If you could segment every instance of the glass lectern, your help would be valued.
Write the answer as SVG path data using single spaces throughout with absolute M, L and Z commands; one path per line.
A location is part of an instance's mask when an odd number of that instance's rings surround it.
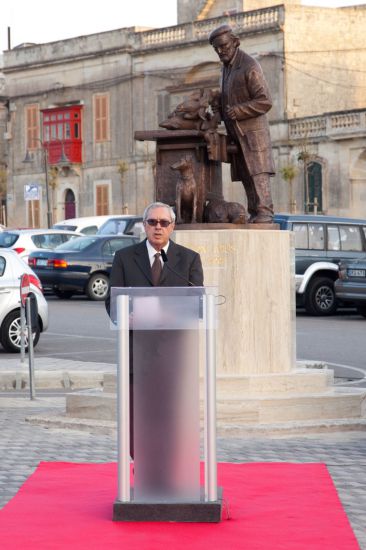
M 216 303 L 217 289 L 210 287 L 111 288 L 111 325 L 117 332 L 118 371 L 117 375 L 118 423 L 118 492 L 114 507 L 113 519 L 117 521 L 171 521 L 220 522 L 222 496 L 218 494 L 216 460 L 216 403 L 215 360 Z M 200 410 L 200 362 L 204 362 L 204 486 L 200 482 L 200 457 L 201 441 Z M 130 456 L 134 462 L 131 477 Z

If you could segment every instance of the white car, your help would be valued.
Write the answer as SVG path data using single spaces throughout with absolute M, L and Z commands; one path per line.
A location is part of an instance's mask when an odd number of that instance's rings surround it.
M 14 250 L 23 261 L 27 264 L 29 254 L 34 251 L 55 249 L 58 246 L 71 239 L 77 238 L 83 235 L 72 231 L 59 230 L 51 229 L 8 229 L 0 233 L 0 248 L 9 248 Z
M 96 234 L 99 228 L 107 221 L 112 218 L 116 217 L 116 215 L 101 215 L 99 216 L 90 216 L 75 218 L 68 219 L 58 222 L 53 225 L 53 229 L 62 229 L 79 232 L 85 235 L 92 235 Z
M 45 331 L 48 327 L 48 305 L 43 295 L 42 286 L 39 279 L 31 269 L 30 267 L 25 264 L 13 250 L 5 249 L 0 249 L 0 341 L 3 348 L 8 352 L 20 352 L 21 344 L 20 302 L 20 278 L 25 273 L 29 274 L 30 284 L 30 294 L 34 295 L 37 301 L 38 309 L 38 324 L 37 328 L 33 330 L 33 342 L 35 346 L 40 338 L 40 333 Z M 25 342 L 27 346 L 27 336 Z

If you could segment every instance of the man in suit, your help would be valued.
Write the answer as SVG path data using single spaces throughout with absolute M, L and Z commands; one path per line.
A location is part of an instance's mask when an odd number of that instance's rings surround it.
M 135 487 L 150 487 L 152 492 L 163 492 L 169 484 L 169 476 L 174 474 L 172 463 L 173 458 L 176 402 L 182 373 L 187 373 L 191 367 L 183 363 L 183 349 L 190 348 L 194 349 L 197 344 L 193 331 L 159 329 L 150 331 L 138 330 L 130 331 L 130 448 L 132 457 L 148 457 L 143 468 L 135 467 Z M 110 287 L 203 286 L 203 271 L 199 254 L 190 249 L 174 243 L 169 238 L 174 229 L 175 214 L 170 206 L 156 201 L 146 208 L 142 218 L 147 238 L 143 242 L 117 251 L 114 258 L 110 279 Z M 106 301 L 106 309 L 110 313 L 110 297 Z M 161 251 L 165 252 L 167 261 L 163 262 Z M 139 406 L 134 407 L 134 396 Z M 134 438 L 134 426 L 138 437 Z
M 272 223 L 273 215 L 273 206 L 270 188 L 270 178 L 275 172 L 268 121 L 266 115 L 272 106 L 272 102 L 267 84 L 260 66 L 258 62 L 239 48 L 240 40 L 233 32 L 229 25 L 222 25 L 210 33 L 209 41 L 223 64 L 220 101 L 220 112 L 228 134 L 229 141 L 237 146 L 237 152 L 231 155 L 231 177 L 233 181 L 242 181 L 247 196 L 249 219 L 249 223 Z
M 143 215 L 143 222 L 146 235 L 146 240 L 138 244 L 120 250 L 115 254 L 110 277 L 110 287 L 181 286 L 203 286 L 203 273 L 201 261 L 199 254 L 190 249 L 174 243 L 170 238 L 175 226 L 175 214 L 171 206 L 157 202 L 149 205 Z M 161 254 L 163 248 L 168 261 L 164 263 Z M 106 301 L 106 307 L 109 312 L 110 301 L 109 296 Z

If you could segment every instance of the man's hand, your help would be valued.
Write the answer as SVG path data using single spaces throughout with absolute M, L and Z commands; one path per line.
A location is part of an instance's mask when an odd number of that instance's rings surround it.
M 236 118 L 235 108 L 229 105 L 226 108 L 226 112 L 230 119 L 235 120 L 236 120 L 237 116 Z

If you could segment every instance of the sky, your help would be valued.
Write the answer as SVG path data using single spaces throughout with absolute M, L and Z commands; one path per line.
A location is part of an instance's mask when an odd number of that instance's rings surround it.
M 53 4 L 48 0 L 9 0 L 1 3 L 0 14 L 0 51 L 7 49 L 8 39 L 8 27 L 11 27 L 11 47 L 27 42 L 36 43 L 50 42 L 78 36 L 106 31 L 131 26 L 156 27 L 165 27 L 177 24 L 176 9 L 176 0 L 101 0 L 63 0 L 57 4 Z M 319 5 L 329 7 L 335 7 L 349 5 L 366 4 L 366 1 L 356 0 L 302 0 L 303 5 Z

